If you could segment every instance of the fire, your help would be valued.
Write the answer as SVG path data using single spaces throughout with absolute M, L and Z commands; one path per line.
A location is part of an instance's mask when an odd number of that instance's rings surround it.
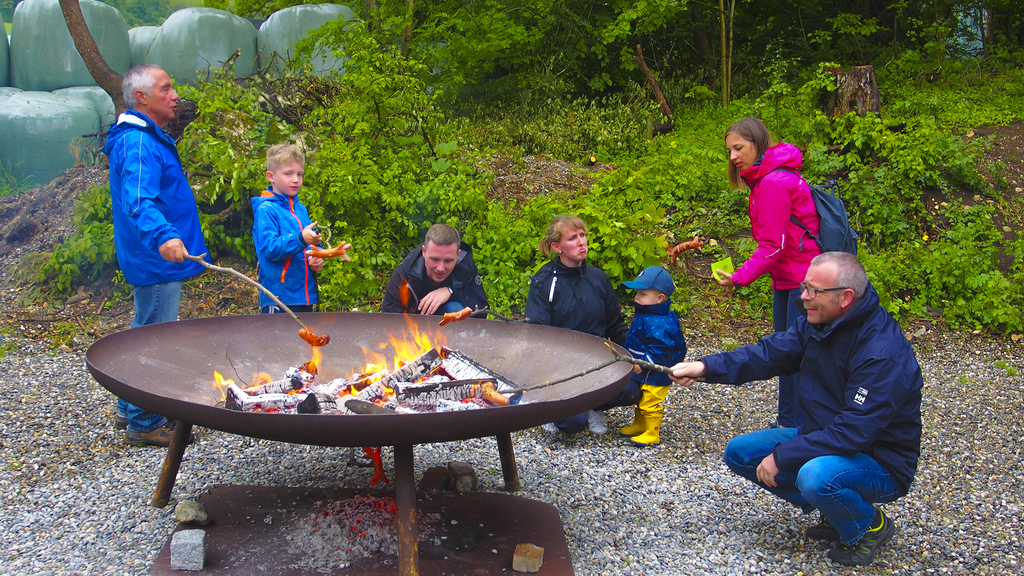
M 272 377 L 268 373 L 262 372 L 258 372 L 253 375 L 250 385 L 250 387 L 254 387 L 272 381 Z M 217 386 L 216 382 L 214 386 Z
M 222 396 L 221 400 L 225 402 L 227 395 L 227 387 L 231 384 L 236 384 L 233 380 L 228 379 L 224 379 L 220 373 L 215 370 L 214 373 L 214 379 L 213 386 L 221 392 Z
M 321 364 L 322 354 L 319 347 L 313 347 L 312 359 L 303 366 L 303 369 L 310 374 L 317 375 L 320 364 Z

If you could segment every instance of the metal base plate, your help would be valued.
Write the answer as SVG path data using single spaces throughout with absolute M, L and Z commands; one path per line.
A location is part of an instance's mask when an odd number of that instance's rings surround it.
M 251 576 L 255 574 L 275 574 L 280 576 L 331 575 L 398 575 L 398 555 L 369 558 L 326 572 L 301 568 L 302 552 L 292 551 L 288 541 L 289 518 L 307 518 L 326 503 L 360 496 L 393 497 L 391 491 L 223 485 L 217 485 L 198 499 L 206 508 L 211 520 L 208 526 L 180 525 L 174 531 L 200 528 L 206 530 L 206 566 L 200 574 L 214 576 Z M 428 538 L 419 540 L 419 572 L 422 576 L 519 574 L 512 571 L 512 559 L 517 544 L 531 543 L 544 548 L 543 564 L 538 574 L 542 576 L 573 576 L 574 572 L 558 511 L 554 506 L 542 502 L 505 494 L 440 492 L 417 495 L 417 510 L 421 518 L 431 514 L 439 517 Z M 157 557 L 149 574 L 155 576 L 179 576 L 190 573 L 170 570 L 170 537 Z

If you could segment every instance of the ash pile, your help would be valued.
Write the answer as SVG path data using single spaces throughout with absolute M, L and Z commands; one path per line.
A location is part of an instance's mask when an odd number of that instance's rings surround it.
M 314 361 L 287 369 L 282 380 L 268 381 L 243 389 L 230 380 L 222 381 L 226 387 L 224 404 L 227 409 L 249 412 L 316 414 L 379 414 L 445 412 L 480 409 L 519 403 L 521 394 L 509 380 L 477 363 L 467 356 L 447 347 L 432 349 L 394 370 L 383 370 L 335 379 L 323 384 L 316 384 L 317 367 Z
M 324 572 L 347 568 L 351 564 L 363 559 L 378 557 L 388 562 L 398 554 L 396 504 L 392 498 L 356 497 L 316 506 L 311 514 L 297 517 L 288 529 L 285 537 L 288 542 L 289 551 L 300 555 L 302 559 L 293 567 L 309 571 Z M 417 521 L 419 541 L 431 542 L 439 528 L 440 518 L 439 514 L 420 514 Z

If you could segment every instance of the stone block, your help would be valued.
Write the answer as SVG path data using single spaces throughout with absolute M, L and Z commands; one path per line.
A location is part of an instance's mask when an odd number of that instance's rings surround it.
M 478 479 L 475 470 L 469 463 L 460 461 L 450 461 L 447 466 L 451 481 L 451 487 L 456 492 L 466 492 L 475 491 L 478 487 Z
M 544 549 L 529 543 L 525 543 L 517 545 L 514 553 L 512 570 L 519 572 L 535 573 L 539 571 L 543 563 L 543 557 Z
M 170 548 L 170 566 L 172 570 L 189 571 L 200 571 L 204 569 L 206 548 L 206 533 L 202 528 L 177 531 L 172 537 Z
M 450 476 L 447 468 L 443 466 L 434 466 L 428 468 L 424 473 L 419 483 L 419 489 L 424 490 L 445 490 L 449 488 L 450 484 Z

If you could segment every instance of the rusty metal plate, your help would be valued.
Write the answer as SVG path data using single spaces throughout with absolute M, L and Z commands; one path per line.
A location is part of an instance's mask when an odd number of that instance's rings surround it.
M 122 399 L 165 416 L 213 429 L 277 441 L 326 446 L 379 446 L 454 441 L 525 429 L 587 411 L 609 400 L 627 384 L 632 366 L 624 361 L 551 387 L 526 392 L 520 405 L 460 412 L 381 415 L 307 415 L 234 412 L 217 406 L 223 396 L 212 384 L 214 370 L 245 384 L 256 371 L 277 375 L 310 359 L 311 348 L 297 336 L 297 325 L 285 314 L 196 319 L 145 326 L 106 336 L 93 344 L 85 355 L 89 370 L 99 383 Z M 519 323 L 470 319 L 438 328 L 438 317 L 415 316 L 409 319 L 436 344 L 446 344 L 523 387 L 576 374 L 613 358 L 606 340 L 564 329 Z M 392 336 L 409 331 L 404 315 L 365 313 L 314 313 L 299 315 L 312 330 L 331 335 L 331 343 L 324 348 L 318 383 L 347 376 L 365 363 L 363 348 L 375 351 Z
M 201 528 L 206 531 L 207 553 L 203 574 L 211 576 L 251 576 L 255 574 L 273 574 L 277 576 L 303 576 L 321 574 L 335 576 L 398 575 L 397 556 L 382 556 L 364 560 L 328 572 L 314 571 L 294 566 L 302 561 L 299 552 L 290 551 L 286 539 L 295 533 L 291 519 L 304 518 L 323 508 L 324 503 L 359 496 L 390 496 L 386 491 L 222 485 L 213 487 L 198 500 L 204 504 L 211 519 L 209 526 L 179 525 L 176 530 Z M 543 564 L 538 576 L 572 576 L 574 572 L 558 511 L 554 506 L 534 500 L 504 494 L 443 492 L 417 495 L 417 506 L 420 516 L 437 515 L 442 531 L 435 531 L 419 541 L 419 573 L 423 576 L 512 574 L 512 558 L 517 544 L 530 543 L 544 548 Z M 170 538 L 158 555 L 150 572 L 151 576 L 179 576 L 185 572 L 170 570 Z

